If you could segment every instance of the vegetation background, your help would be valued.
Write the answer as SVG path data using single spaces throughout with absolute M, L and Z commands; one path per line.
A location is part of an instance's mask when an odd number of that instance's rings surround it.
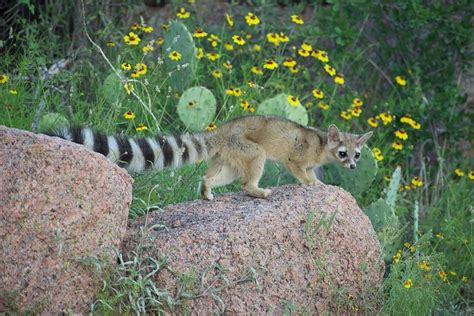
M 144 136 L 158 132 L 175 133 L 213 128 L 232 118 L 245 115 L 268 114 L 283 115 L 302 124 L 323 128 L 334 122 L 342 130 L 358 133 L 374 130 L 375 134 L 361 159 L 366 163 L 351 174 L 336 168 L 325 169 L 325 181 L 340 185 L 351 192 L 372 221 L 382 244 L 387 267 L 382 314 L 472 314 L 474 294 L 473 229 L 473 97 L 473 5 L 471 1 L 412 0 L 408 1 L 325 0 L 317 1 L 199 1 L 46 1 L 20 0 L 2 2 L 0 26 L 0 105 L 0 124 L 36 132 L 57 122 L 71 122 L 89 125 L 105 132 Z M 135 175 L 134 202 L 129 217 L 137 217 L 171 203 L 199 198 L 199 179 L 206 167 L 203 163 L 178 170 Z M 138 304 L 150 283 L 137 281 L 137 271 L 130 266 L 104 277 L 105 285 L 95 306 L 98 310 L 146 311 L 174 309 L 180 301 L 170 295 Z M 266 186 L 295 182 L 280 166 L 268 163 L 263 181 Z M 235 191 L 239 186 L 231 184 L 218 192 Z M 354 306 L 354 313 L 364 306 Z

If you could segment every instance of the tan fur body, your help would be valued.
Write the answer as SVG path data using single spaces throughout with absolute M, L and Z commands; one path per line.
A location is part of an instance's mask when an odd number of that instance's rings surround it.
M 210 160 L 209 167 L 202 181 L 202 196 L 206 199 L 212 200 L 212 188 L 226 185 L 240 178 L 244 189 L 252 196 L 264 198 L 271 194 L 271 190 L 260 188 L 258 184 L 263 172 L 265 160 L 274 160 L 283 163 L 299 182 L 306 184 L 312 184 L 318 181 L 314 175 L 313 168 L 328 163 L 335 162 L 349 168 L 355 168 L 357 161 L 360 157 L 360 148 L 371 136 L 372 132 L 361 135 L 340 132 L 335 125 L 330 125 L 327 132 L 310 127 L 305 127 L 283 118 L 270 116 L 246 116 L 229 121 L 213 131 L 193 134 L 171 135 L 157 135 L 153 137 L 132 138 L 121 135 L 108 136 L 86 127 L 64 127 L 48 132 L 48 135 L 57 136 L 83 145 L 91 150 L 103 154 L 106 158 L 133 173 L 152 168 L 160 170 L 168 168 L 174 169 L 186 164 L 195 163 L 202 160 Z
M 240 177 L 243 187 L 250 195 L 261 198 L 268 197 L 272 190 L 259 188 L 258 184 L 263 172 L 264 164 L 267 159 L 282 162 L 300 183 L 307 184 L 314 184 L 317 180 L 312 168 L 328 163 L 338 161 L 334 157 L 334 152 L 339 146 L 330 146 L 335 144 L 328 141 L 327 133 L 314 128 L 302 126 L 282 118 L 269 116 L 250 116 L 231 121 L 223 125 L 218 129 L 212 132 L 206 137 L 211 147 L 209 151 L 211 159 L 209 168 L 202 182 L 202 194 L 205 199 L 213 199 L 211 188 L 231 183 Z M 346 147 L 354 148 L 358 135 L 339 133 L 341 143 L 345 143 Z

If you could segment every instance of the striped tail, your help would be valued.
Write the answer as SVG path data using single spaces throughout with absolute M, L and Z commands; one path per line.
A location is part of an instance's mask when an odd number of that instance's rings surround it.
M 55 136 L 83 145 L 89 149 L 105 156 L 109 160 L 128 170 L 131 173 L 143 171 L 147 169 L 153 169 L 162 170 L 166 168 L 174 169 L 186 164 L 190 164 L 209 159 L 211 147 L 206 133 L 174 135 L 158 135 L 154 137 L 136 138 L 132 138 L 121 135 L 109 136 L 86 127 L 73 127 L 67 128 L 65 127 L 45 132 L 46 135 Z

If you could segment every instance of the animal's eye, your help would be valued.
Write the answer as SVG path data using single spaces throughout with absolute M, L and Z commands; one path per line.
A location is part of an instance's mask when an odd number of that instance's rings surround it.
M 360 153 L 358 152 L 355 153 L 355 158 L 358 159 L 360 158 Z
M 339 151 L 338 154 L 340 158 L 345 158 L 347 156 L 347 152 L 345 151 Z

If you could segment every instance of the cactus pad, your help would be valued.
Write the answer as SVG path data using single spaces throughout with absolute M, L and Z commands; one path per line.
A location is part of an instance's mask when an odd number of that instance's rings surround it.
M 256 113 L 262 115 L 272 115 L 284 117 L 299 124 L 303 125 L 307 125 L 309 120 L 307 110 L 301 105 L 295 106 L 291 106 L 287 99 L 289 95 L 285 94 L 280 94 L 272 98 L 266 100 L 259 105 L 257 109 Z
M 195 70 L 197 58 L 196 57 L 196 50 L 192 36 L 184 24 L 178 21 L 172 21 L 169 25 L 168 29 L 164 34 L 164 47 L 163 54 L 165 69 L 170 75 L 170 84 L 174 91 L 181 92 L 185 90 L 189 85 L 194 76 L 193 75 Z M 182 57 L 178 60 L 174 60 L 170 59 L 169 54 L 174 51 L 177 51 Z
M 204 87 L 192 87 L 183 93 L 178 103 L 177 110 L 179 117 L 188 129 L 195 131 L 202 131 L 207 125 L 213 121 L 216 110 L 216 100 L 211 91 Z

